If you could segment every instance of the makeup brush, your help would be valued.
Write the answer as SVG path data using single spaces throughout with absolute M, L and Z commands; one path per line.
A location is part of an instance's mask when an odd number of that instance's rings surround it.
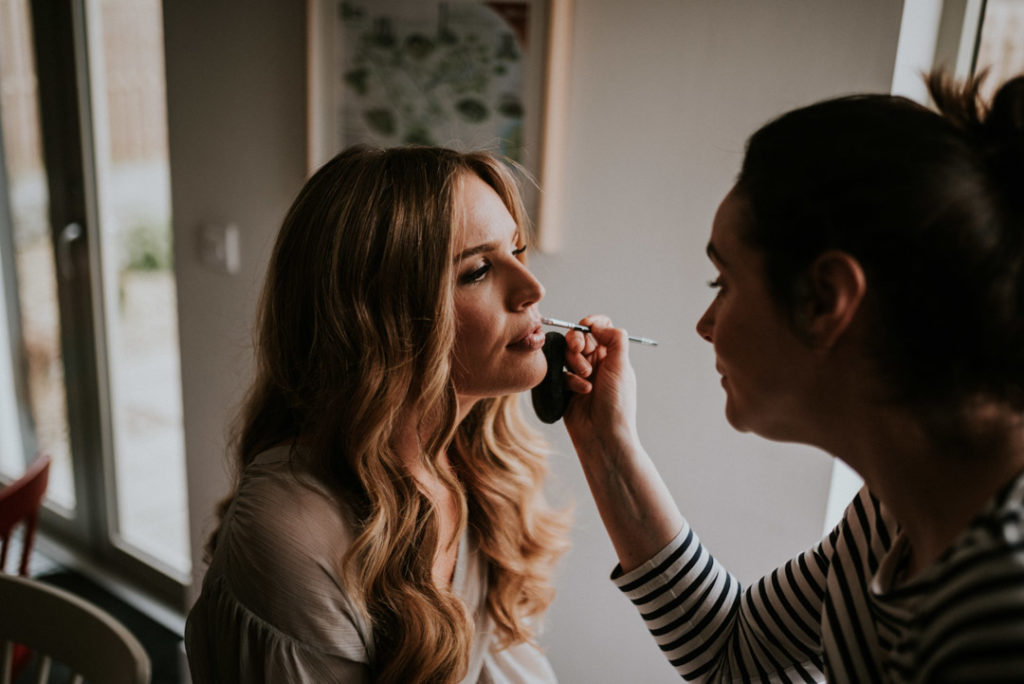
M 551 326 L 565 328 L 585 332 L 591 332 L 589 327 L 554 318 L 542 317 L 541 322 L 546 325 Z M 649 346 L 658 346 L 658 342 L 650 338 L 629 336 L 628 341 Z

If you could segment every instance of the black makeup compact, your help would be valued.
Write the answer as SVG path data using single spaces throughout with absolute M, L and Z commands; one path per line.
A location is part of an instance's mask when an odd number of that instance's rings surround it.
M 567 409 L 572 394 L 568 387 L 564 371 L 567 344 L 565 337 L 560 333 L 552 331 L 546 334 L 542 350 L 547 364 L 547 369 L 543 381 L 531 390 L 531 396 L 533 407 L 540 420 L 546 423 L 554 423 L 561 419 Z

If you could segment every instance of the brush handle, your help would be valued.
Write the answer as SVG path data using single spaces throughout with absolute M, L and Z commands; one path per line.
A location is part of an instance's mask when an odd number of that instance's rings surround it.
M 589 327 L 554 318 L 542 317 L 541 322 L 546 325 L 570 329 L 587 333 L 591 332 Z M 658 341 L 649 338 L 629 336 L 628 341 L 649 346 L 658 346 Z

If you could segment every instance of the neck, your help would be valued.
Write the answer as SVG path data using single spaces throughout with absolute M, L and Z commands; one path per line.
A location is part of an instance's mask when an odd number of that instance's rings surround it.
M 463 420 L 467 417 L 469 413 L 479 400 L 475 398 L 457 395 L 457 424 L 461 424 Z
M 421 410 L 416 407 L 406 407 L 397 421 L 397 425 L 391 439 L 391 444 L 406 467 L 421 483 L 425 483 L 424 476 L 431 482 L 438 478 L 429 476 L 423 460 L 423 447 L 427 440 L 429 432 L 436 426 L 437 417 L 428 415 L 424 416 Z M 458 396 L 456 420 L 458 425 L 462 422 L 477 401 Z M 443 465 L 447 465 L 446 449 L 442 459 Z
M 1024 435 L 1021 415 L 988 403 L 969 409 L 964 415 L 966 429 L 951 439 L 950 431 L 935 427 L 939 422 L 924 420 L 908 411 L 890 406 L 874 406 L 859 420 L 847 422 L 843 438 L 836 441 L 831 451 L 858 471 L 872 491 L 897 518 L 911 547 L 910 574 L 915 574 L 928 566 L 946 551 L 998 490 L 1024 469 Z
M 399 418 L 391 443 L 408 472 L 416 480 L 419 490 L 432 502 L 437 518 L 438 547 L 435 552 L 432 573 L 435 583 L 440 587 L 449 587 L 452 580 L 457 559 L 457 552 L 461 521 L 465 520 L 465 502 L 458 494 L 454 484 L 457 478 L 450 466 L 447 447 L 443 448 L 433 463 L 424 455 L 423 445 L 434 424 L 429 416 L 421 420 L 421 413 L 414 408 L 407 408 Z
M 439 479 L 427 465 L 423 451 L 427 436 L 432 428 L 431 420 L 422 420 L 419 411 L 413 408 L 406 408 L 396 422 L 396 427 L 391 439 L 391 444 L 406 469 L 421 485 L 430 489 Z M 447 465 L 447 459 L 443 455 L 443 465 Z

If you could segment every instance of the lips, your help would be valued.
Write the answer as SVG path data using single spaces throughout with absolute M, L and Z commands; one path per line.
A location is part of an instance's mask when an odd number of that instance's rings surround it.
M 528 351 L 534 351 L 542 348 L 545 340 L 545 336 L 540 324 L 536 322 L 521 335 L 508 345 L 507 348 L 515 350 Z

